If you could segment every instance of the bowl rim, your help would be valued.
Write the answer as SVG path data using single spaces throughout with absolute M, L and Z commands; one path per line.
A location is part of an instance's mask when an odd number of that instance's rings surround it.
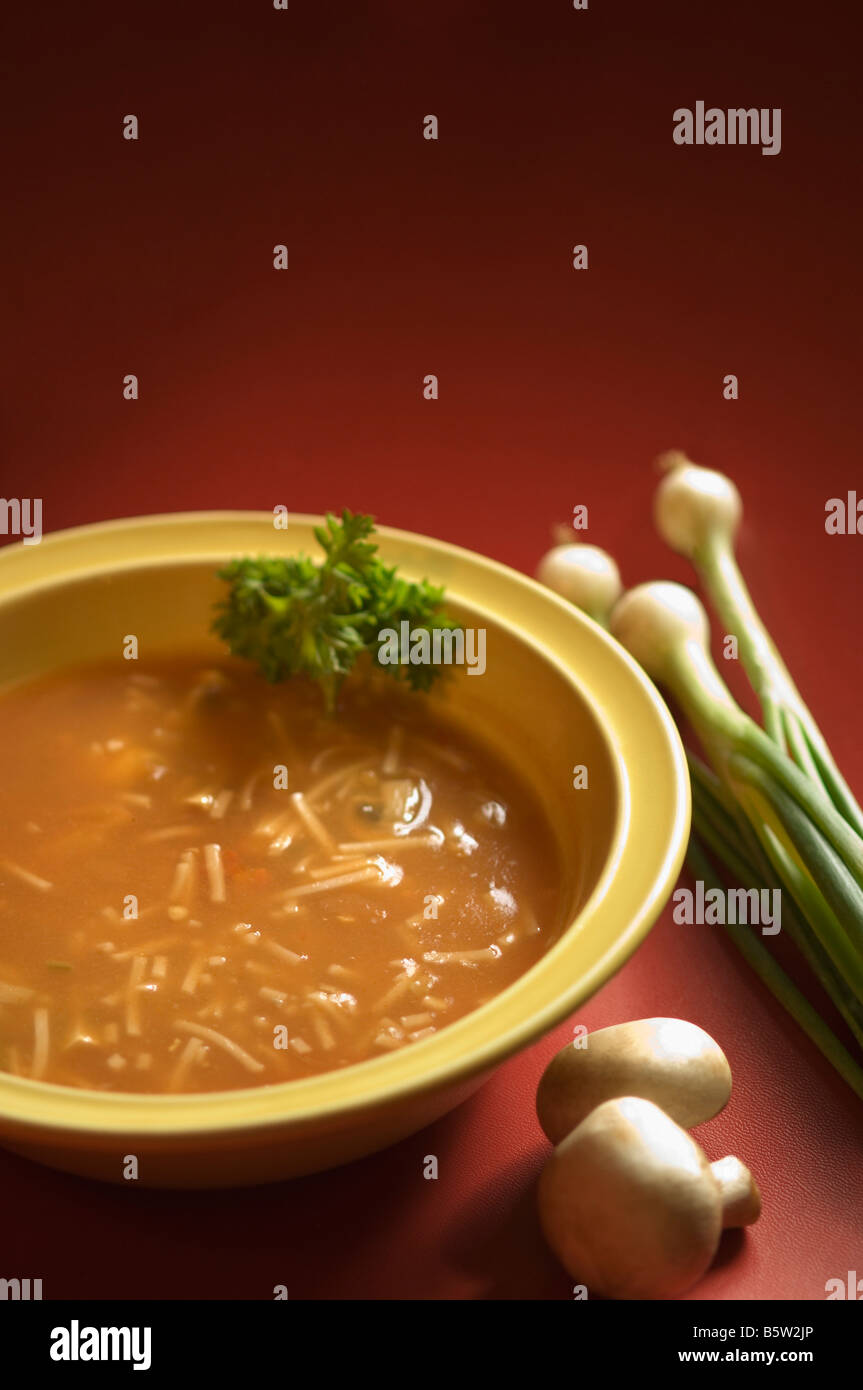
M 530 969 L 482 1006 L 412 1047 L 303 1079 L 221 1091 L 177 1095 L 94 1091 L 0 1073 L 0 1121 L 28 1131 L 183 1138 L 306 1126 L 391 1105 L 424 1093 L 464 1084 L 535 1041 L 571 1014 L 621 967 L 650 930 L 674 884 L 684 857 L 690 822 L 690 783 L 679 732 L 657 688 L 633 658 L 599 625 L 534 579 L 468 548 L 399 528 L 376 526 L 376 539 L 415 549 L 419 567 L 435 559 L 457 561 L 470 572 L 519 591 L 528 600 L 550 606 L 564 635 L 551 648 L 518 623 L 456 587 L 447 590 L 453 601 L 488 615 L 552 666 L 589 709 L 595 729 L 604 742 L 617 785 L 612 838 L 593 890 L 558 939 Z M 233 554 L 248 553 L 248 545 L 226 550 L 217 540 L 226 531 L 265 524 L 275 539 L 267 548 L 292 553 L 285 540 L 293 530 L 321 525 L 323 516 L 291 512 L 287 531 L 274 531 L 272 511 L 208 510 L 123 517 L 44 534 L 38 547 L 17 543 L 0 548 L 0 608 L 33 592 L 109 572 L 227 560 Z M 566 955 L 566 943 L 585 922 L 595 926 L 616 913 L 614 885 L 628 869 L 640 882 L 627 922 L 572 983 L 549 993 L 546 1002 L 500 1032 L 494 1029 L 494 1016 L 528 976 Z M 580 625 L 632 692 L 638 691 L 656 755 L 647 780 L 643 770 L 624 761 L 617 727 L 611 734 L 601 712 L 624 702 L 607 692 L 599 705 L 589 676 L 564 651 L 566 624 Z M 651 871 L 640 864 L 632 842 L 650 815 L 649 785 L 664 773 L 670 785 L 672 806 L 664 855 Z M 166 534 L 177 540 L 183 527 L 203 542 L 212 530 L 212 540 L 193 553 L 155 546 L 142 555 L 123 555 L 122 540 L 135 532 L 142 541 Z M 41 577 L 25 575 L 40 551 L 60 561 Z M 488 1019 L 485 1035 L 459 1054 L 458 1041 Z

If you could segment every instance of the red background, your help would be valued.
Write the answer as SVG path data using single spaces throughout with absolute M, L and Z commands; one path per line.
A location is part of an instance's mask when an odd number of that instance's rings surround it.
M 129 514 L 197 508 L 359 508 L 388 523 L 454 540 L 529 571 L 576 502 L 590 506 L 590 539 L 617 554 L 627 582 L 659 575 L 688 579 L 687 565 L 665 553 L 650 524 L 654 454 L 675 444 L 734 475 L 746 498 L 741 558 L 763 612 L 853 784 L 863 782 L 858 717 L 863 658 L 856 640 L 862 537 L 824 535 L 824 502 L 859 485 L 859 126 L 852 7 L 727 0 L 721 7 L 593 1 L 579 13 L 566 0 L 357 4 L 291 0 L 289 11 L 212 2 L 202 6 L 20 5 L 3 47 L 7 137 L 2 496 L 42 496 L 46 530 Z M 3 1272 L 43 1278 L 45 1297 L 268 1297 L 279 1282 L 296 1298 L 570 1298 L 570 1281 L 542 1246 L 531 1191 L 546 1148 L 531 1109 L 539 1073 L 570 1032 L 564 1028 L 500 1070 L 477 1097 L 421 1135 L 350 1168 L 278 1187 L 221 1194 L 167 1194 L 98 1187 L 0 1153 Z M 711 1158 L 735 1151 L 756 1171 L 766 1201 L 760 1225 L 724 1241 L 717 1264 L 690 1297 L 823 1299 L 825 1280 L 863 1269 L 860 1105 L 758 986 L 715 929 L 674 927 L 667 912 L 638 954 L 578 1017 L 590 1027 L 661 1012 L 694 1019 L 726 1047 L 736 1078 L 731 1105 L 700 1134 Z M 782 107 L 782 152 L 673 145 L 672 111 L 701 99 L 709 105 Z M 571 246 L 588 244 L 590 270 L 571 269 Z M 290 270 L 272 270 L 272 246 L 289 245 Z M 440 1156 L 439 1181 L 421 1179 L 424 1154 Z M 740 400 L 723 400 L 723 375 L 739 375 Z M 440 400 L 423 400 L 422 377 L 439 375 Z M 139 141 L 122 139 L 123 115 L 139 116 Z M 440 140 L 422 139 L 422 117 L 439 116 Z M 125 374 L 139 375 L 140 400 L 122 399 Z

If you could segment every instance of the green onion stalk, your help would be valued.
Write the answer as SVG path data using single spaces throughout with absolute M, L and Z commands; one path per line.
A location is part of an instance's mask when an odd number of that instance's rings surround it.
M 688 751 L 693 793 L 693 830 L 689 860 L 716 881 L 707 853 L 738 883 L 781 890 L 783 928 L 858 1043 L 863 1040 L 863 817 L 755 610 L 734 559 L 733 542 L 741 511 L 738 492 L 728 480 L 675 456 L 657 502 L 657 520 L 665 540 L 692 558 L 726 625 L 736 630 L 741 658 L 761 703 L 765 727 L 760 727 L 736 702 L 711 658 L 707 615 L 697 595 L 682 585 L 658 581 L 622 593 L 615 563 L 591 546 L 560 544 L 543 561 L 537 576 L 609 629 L 674 701 L 697 737 L 708 763 Z M 863 1071 L 749 928 L 731 924 L 727 932 L 757 974 L 862 1099 Z
M 728 633 L 737 637 L 740 658 L 761 705 L 766 732 L 781 749 L 787 752 L 813 781 L 820 782 L 842 816 L 863 835 L 863 812 L 840 772 L 814 718 L 799 693 L 754 604 L 735 557 L 735 541 L 742 515 L 742 502 L 735 484 L 722 474 L 692 463 L 683 454 L 673 450 L 659 461 L 667 472 L 655 498 L 655 520 L 660 534 L 673 549 L 690 558 L 709 597 Z
M 746 926 L 725 923 L 725 932 L 750 966 L 784 1009 L 795 1021 L 862 1101 L 863 1099 L 863 1070 L 827 1025 L 821 1016 L 778 963 L 762 941 Z M 703 881 L 707 887 L 722 887 L 697 834 L 692 834 L 687 852 L 687 863 L 693 876 Z
M 707 615 L 695 594 L 681 585 L 660 582 L 639 586 L 627 592 L 613 609 L 611 630 L 652 677 L 669 691 L 694 730 L 715 772 L 743 813 L 783 888 L 794 898 L 817 939 L 856 996 L 863 1003 L 863 840 L 840 814 L 821 785 L 810 780 L 736 703 L 710 657 Z

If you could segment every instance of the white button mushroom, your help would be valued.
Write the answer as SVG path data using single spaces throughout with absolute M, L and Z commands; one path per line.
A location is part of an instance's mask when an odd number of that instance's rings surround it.
M 713 1166 L 692 1138 L 652 1102 L 636 1097 L 626 1097 L 601 1104 L 555 1149 L 539 1180 L 539 1214 L 545 1237 L 573 1279 L 585 1285 L 590 1295 L 622 1299 L 653 1299 L 678 1297 L 704 1274 L 714 1257 L 723 1227 L 755 1220 L 760 1212 L 760 1198 L 753 1178 L 737 1159 L 724 1159 Z
M 650 1018 L 612 1026 L 589 1033 L 581 1043 L 570 1044 L 552 1059 L 541 1080 L 537 1095 L 537 1116 L 546 1135 L 555 1145 L 600 1103 L 626 1094 L 653 1101 L 679 1124 L 688 1127 L 705 1122 L 718 1113 L 730 1099 L 732 1081 L 730 1068 L 722 1049 L 704 1030 L 689 1022 L 671 1018 Z

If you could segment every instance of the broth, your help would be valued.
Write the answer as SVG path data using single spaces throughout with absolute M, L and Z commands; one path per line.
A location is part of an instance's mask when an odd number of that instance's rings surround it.
M 14 687 L 0 696 L 0 759 L 4 770 L 0 833 L 0 1067 L 22 1076 L 97 1090 L 174 1093 L 222 1090 L 298 1079 L 415 1045 L 497 994 L 530 967 L 554 940 L 559 925 L 558 866 L 550 830 L 534 794 L 497 757 L 449 725 L 429 699 L 376 683 L 348 683 L 335 719 L 323 714 L 319 693 L 299 680 L 272 687 L 243 663 L 165 658 L 152 663 L 108 663 L 70 669 Z

